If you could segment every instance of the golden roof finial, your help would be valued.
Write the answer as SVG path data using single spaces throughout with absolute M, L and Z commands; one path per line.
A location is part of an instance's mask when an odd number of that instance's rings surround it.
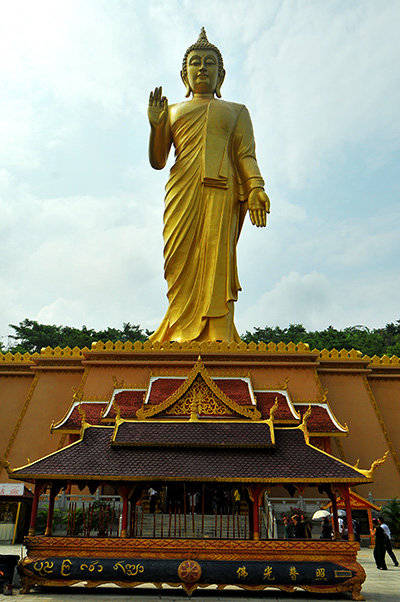
M 86 422 L 86 413 L 83 408 L 82 405 L 81 400 L 79 400 L 78 405 L 78 411 L 81 416 L 81 424 L 85 422 Z
M 269 418 L 273 423 L 275 415 L 275 414 L 278 408 L 279 403 L 278 398 L 276 395 L 275 400 L 275 401 L 273 405 L 270 409 Z
M 72 386 L 73 397 L 72 395 L 73 402 L 77 402 L 80 403 L 82 399 L 83 395 L 83 392 L 78 388 L 77 390 L 76 387 Z
M 310 404 L 307 410 L 304 414 L 302 420 L 302 421 L 298 428 L 303 432 L 306 444 L 308 444 L 310 438 L 308 429 L 307 424 L 309 416 L 310 418 L 311 412 L 311 406 Z
M 116 423 L 120 423 L 121 421 L 121 412 L 120 407 L 116 401 L 115 402 L 115 397 L 112 403 L 112 405 L 115 411 L 116 416 L 115 421 Z
M 304 414 L 302 420 L 301 426 L 307 428 L 307 423 L 312 411 L 311 406 L 312 405 L 309 405 L 307 410 Z
M 369 470 L 361 469 L 357 469 L 368 478 L 373 478 L 374 471 L 385 462 L 390 451 L 386 451 L 384 455 L 380 458 L 373 461 Z

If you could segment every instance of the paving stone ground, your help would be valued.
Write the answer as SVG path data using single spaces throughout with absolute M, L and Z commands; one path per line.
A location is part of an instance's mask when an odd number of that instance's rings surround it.
M 112 586 L 104 586 L 94 589 L 89 589 L 79 585 L 68 588 L 36 588 L 30 594 L 20 595 L 18 588 L 14 588 L 13 597 L 20 597 L 20 602 L 120 602 L 129 600 L 131 602 L 182 602 L 188 599 L 186 595 L 182 590 L 165 587 L 161 590 L 146 586 L 130 589 L 122 589 Z M 352 597 L 348 594 L 323 596 L 298 590 L 290 594 L 271 589 L 260 592 L 249 592 L 233 587 L 218 592 L 214 586 L 206 589 L 197 589 L 190 599 L 197 602 L 252 602 L 264 600 L 270 602 L 309 602 L 319 600 L 324 600 L 328 602 L 344 602 Z M 394 567 L 390 559 L 386 557 L 388 571 L 381 571 L 376 569 L 371 549 L 363 548 L 359 552 L 358 559 L 366 571 L 367 577 L 363 587 L 362 593 L 367 602 L 400 602 L 400 567 Z M 21 554 L 21 546 L 0 546 L 0 554 Z M 10 601 L 11 597 L 0 594 L 0 602 Z M 400 550 L 397 555 L 400 561 Z

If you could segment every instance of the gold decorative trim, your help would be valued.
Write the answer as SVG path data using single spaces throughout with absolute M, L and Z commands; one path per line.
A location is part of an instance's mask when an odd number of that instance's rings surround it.
M 27 352 L 23 354 L 19 352 L 14 354 L 10 352 L 4 353 L 6 354 L 0 353 L 0 362 L 6 363 L 25 364 L 32 364 L 32 354 Z
M 386 451 L 384 455 L 380 458 L 373 461 L 369 470 L 361 469 L 358 468 L 358 466 L 354 466 L 354 468 L 364 474 L 367 478 L 371 478 L 372 480 L 375 470 L 385 462 L 390 451 Z M 358 465 L 359 461 L 358 459 L 357 463 Z
M 121 482 L 121 480 L 132 482 L 149 482 L 149 475 L 130 477 L 123 475 L 110 476 L 100 475 L 95 475 L 59 474 L 36 474 L 33 476 L 27 473 L 25 474 L 15 475 L 13 470 L 10 475 L 11 479 L 29 482 L 34 482 L 38 480 L 55 480 L 70 481 L 74 483 L 81 481 Z M 340 483 L 357 485 L 372 482 L 372 479 L 367 479 L 361 476 L 358 478 L 335 478 L 331 477 L 327 478 L 323 477 L 298 478 L 246 478 L 246 483 L 274 484 L 293 483 L 325 483 L 336 484 Z M 243 477 L 219 478 L 177 477 L 150 477 L 153 482 L 194 482 L 243 483 Z M 324 451 L 318 448 L 314 448 L 320 451 Z
M 363 375 L 363 381 L 369 396 L 370 401 L 383 433 L 391 455 L 393 459 L 398 472 L 400 473 L 400 460 L 395 449 L 390 436 L 388 432 L 381 412 L 376 401 L 366 375 Z
M 77 393 L 80 398 L 81 399 L 82 399 L 84 388 L 86 384 L 88 377 L 90 368 L 87 366 L 86 366 L 79 385 L 78 388 Z M 86 350 L 86 348 L 83 349 Z
M 113 388 L 112 393 L 116 390 L 122 390 L 120 391 L 127 390 L 144 390 L 148 388 L 148 384 L 140 385 L 133 384 L 129 384 L 124 381 L 124 379 L 118 380 L 116 376 L 112 376 Z M 148 378 L 147 383 L 149 383 L 149 379 Z
M 285 391 L 287 392 L 290 399 L 292 402 L 289 392 L 288 388 L 289 384 L 289 377 L 287 377 L 284 381 L 272 386 L 268 385 L 263 385 L 256 388 L 256 391 L 262 392 L 269 391 L 276 391 L 278 392 Z
M 333 436 L 337 436 L 341 435 L 344 436 L 348 436 L 349 432 L 349 428 L 347 423 L 341 424 L 336 417 L 331 408 L 326 398 L 324 402 L 313 402 L 307 401 L 301 402 L 297 401 L 293 403 L 297 406 L 301 406 L 308 405 L 312 412 L 313 408 L 321 407 L 327 411 L 328 415 L 335 425 L 341 432 L 339 433 L 326 431 L 324 435 Z M 316 436 L 315 432 L 310 431 L 310 435 Z
M 196 342 L 197 341 L 178 342 L 168 342 L 160 343 L 156 341 L 152 343 L 148 341 L 143 342 L 139 341 L 122 343 L 121 341 L 113 342 L 111 341 L 105 342 L 100 341 L 92 343 L 91 351 L 96 352 L 108 352 L 112 351 L 123 352 L 142 352 L 157 351 L 190 352 L 203 353 L 201 352 L 240 353 L 246 352 L 255 353 L 277 353 L 281 354 L 288 353 L 293 354 L 302 353 L 311 353 L 308 344 L 300 342 L 296 344 L 292 342 L 286 344 L 282 342 L 277 344 L 272 342 L 268 343 L 261 342 L 257 344 L 253 342 L 247 344 L 243 341 L 239 343 L 233 343 L 210 341 Z
M 374 368 L 376 366 L 388 366 L 399 367 L 400 365 L 400 359 L 398 356 L 394 355 L 390 357 L 386 355 L 384 355 L 381 357 L 375 355 L 370 358 L 370 362 Z
M 279 406 L 279 401 L 277 396 L 276 395 L 275 400 L 273 406 L 271 406 L 269 414 L 269 419 L 272 424 L 274 423 L 275 418 L 275 414 Z
M 364 358 L 362 352 L 354 349 L 348 350 L 344 349 L 338 350 L 334 348 L 330 350 L 325 348 L 320 351 L 314 348 L 313 352 L 319 353 L 320 358 L 324 360 L 359 360 Z
M 8 458 L 14 442 L 22 423 L 24 417 L 26 413 L 33 395 L 38 382 L 40 374 L 36 373 L 33 379 L 23 407 L 22 408 L 19 416 L 15 426 L 12 433 L 6 449 L 4 455 L 5 458 Z
M 84 353 L 90 350 L 86 347 L 81 348 L 77 347 L 72 348 L 68 347 L 62 348 L 58 346 L 54 348 L 48 346 L 41 349 L 39 357 L 65 357 L 82 358 Z M 38 356 L 36 353 L 36 357 Z
M 303 432 L 306 444 L 308 445 L 310 440 L 310 436 L 307 425 L 308 419 L 310 417 L 311 413 L 311 406 L 310 404 L 307 410 L 304 414 L 302 420 L 302 421 L 298 428 Z

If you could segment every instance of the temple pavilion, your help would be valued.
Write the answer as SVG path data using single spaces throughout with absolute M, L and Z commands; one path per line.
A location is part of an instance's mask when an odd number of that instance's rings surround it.
M 384 460 L 374 462 L 370 470 L 363 470 L 331 455 L 331 439 L 348 435 L 348 428 L 336 419 L 325 397 L 318 403 L 292 402 L 287 389 L 253 389 L 251 376 L 211 376 L 200 357 L 185 376 L 152 375 L 146 388 L 131 387 L 115 379 L 112 393 L 108 401 L 85 400 L 75 392 L 67 414 L 51 425 L 52 431 L 61 433 L 69 439 L 66 446 L 24 466 L 8 470 L 10 478 L 34 484 L 35 488 L 29 535 L 26 539 L 28 554 L 20 566 L 24 593 L 36 584 L 59 585 L 86 581 L 90 586 L 110 581 L 126 587 L 148 582 L 181 586 L 190 594 L 198 587 L 236 585 L 249 589 L 273 587 L 289 590 L 300 587 L 309 591 L 337 592 L 350 591 L 355 599 L 362 599 L 360 592 L 366 574 L 356 560 L 358 544 L 353 540 L 349 487 L 372 482 L 374 468 Z M 282 485 L 290 494 L 314 487 L 331 502 L 335 534 L 335 541 L 305 540 L 278 540 L 265 504 L 265 494 Z M 74 531 L 75 513 L 70 514 L 67 537 L 55 537 L 52 533 L 54 502 L 57 493 L 75 486 L 93 493 L 100 488 L 117 492 L 122 498 L 122 512 L 118 522 L 104 514 L 93 526 L 88 507 L 80 534 Z M 39 496 L 46 491 L 50 492 L 45 536 L 35 535 Z M 344 501 L 348 527 L 348 541 L 339 540 L 337 495 Z M 152 495 L 158 498 L 149 515 L 145 504 Z

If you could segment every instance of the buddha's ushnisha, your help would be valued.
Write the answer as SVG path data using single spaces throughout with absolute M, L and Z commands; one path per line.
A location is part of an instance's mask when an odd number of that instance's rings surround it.
M 149 150 L 150 163 L 156 170 L 165 167 L 171 144 L 175 145 L 175 159 L 166 188 L 164 220 L 164 272 L 168 287 L 169 306 L 161 325 L 151 337 L 151 341 L 240 341 L 234 322 L 234 303 L 237 299 L 240 288 L 237 271 L 236 246 L 247 209 L 253 225 L 264 227 L 270 204 L 256 160 L 254 136 L 249 113 L 244 105 L 221 100 L 221 88 L 225 75 L 221 53 L 207 38 L 203 27 L 197 42 L 188 48 L 184 56 L 181 75 L 189 101 L 169 105 L 160 86 L 150 93 L 148 113 L 151 128 Z

